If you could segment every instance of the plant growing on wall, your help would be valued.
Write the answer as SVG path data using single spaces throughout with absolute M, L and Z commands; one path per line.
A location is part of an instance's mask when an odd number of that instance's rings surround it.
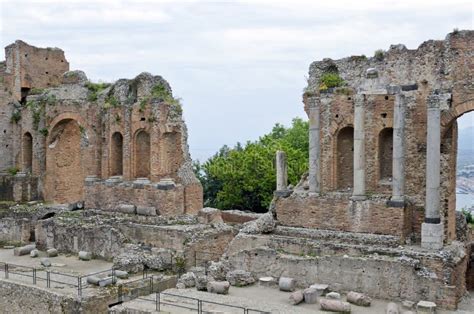
M 338 87 L 343 85 L 344 81 L 339 75 L 338 73 L 334 72 L 327 72 L 322 75 L 320 79 L 320 83 L 319 88 L 321 91 L 326 90 L 330 88 Z
M 12 113 L 10 120 L 13 123 L 18 123 L 21 119 L 21 111 L 17 110 L 14 110 Z
M 379 61 L 382 61 L 383 60 L 385 55 L 385 51 L 381 49 L 379 49 L 374 52 L 374 58 Z
M 110 86 L 110 83 L 97 83 L 87 82 L 85 85 L 86 87 L 89 91 L 88 96 L 88 100 L 94 102 L 92 101 L 96 101 L 98 98 L 98 94 Z
M 10 175 L 14 176 L 19 172 L 19 168 L 17 167 L 11 167 L 7 169 L 7 171 Z

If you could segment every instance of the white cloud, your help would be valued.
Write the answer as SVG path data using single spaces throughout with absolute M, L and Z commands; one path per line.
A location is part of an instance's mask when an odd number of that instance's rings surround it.
M 304 78 L 311 62 L 326 57 L 336 58 L 360 54 L 372 55 L 377 48 L 388 49 L 390 44 L 403 43 L 412 50 L 427 39 L 441 39 L 454 28 L 474 28 L 471 0 L 354 1 L 350 0 L 326 1 L 302 0 L 227 0 L 223 1 L 151 0 L 129 1 L 105 0 L 74 0 L 68 1 L 44 0 L 32 1 L 16 0 L 0 1 L 0 43 L 4 46 L 19 38 L 38 46 L 56 46 L 64 49 L 73 69 L 83 69 L 94 80 L 113 80 L 124 77 L 132 77 L 143 71 L 162 75 L 169 80 L 177 94 L 184 98 L 185 113 L 189 126 L 191 147 L 194 151 L 211 153 L 224 143 L 231 144 L 256 138 L 277 122 L 289 123 L 295 115 L 304 115 L 301 103 L 301 91 L 305 83 Z

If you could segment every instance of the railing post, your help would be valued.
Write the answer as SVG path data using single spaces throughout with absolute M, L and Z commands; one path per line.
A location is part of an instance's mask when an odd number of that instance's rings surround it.
M 112 268 L 112 284 L 115 284 L 116 282 L 115 270 L 113 266 Z
M 81 298 L 82 296 L 82 277 L 80 276 L 78 276 L 78 294 Z
M 160 312 L 161 310 L 160 297 L 160 293 L 158 293 L 160 292 L 156 293 L 156 311 Z
M 198 313 L 201 314 L 202 312 L 202 300 L 198 299 Z
M 50 271 L 46 271 L 46 278 L 47 284 L 47 288 L 50 288 Z
M 8 264 L 6 262 L 4 266 L 5 266 L 5 278 L 8 279 L 9 277 L 8 270 L 9 272 L 8 268 Z
M 195 250 L 194 253 L 195 267 L 199 266 L 197 264 L 197 253 Z
M 36 285 L 36 270 L 37 269 L 33 268 L 33 284 Z

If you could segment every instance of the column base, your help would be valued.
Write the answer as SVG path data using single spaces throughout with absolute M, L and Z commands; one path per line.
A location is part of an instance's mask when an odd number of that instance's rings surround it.
M 354 201 L 363 201 L 367 199 L 367 196 L 365 195 L 353 195 L 352 197 L 351 195 L 351 200 Z
M 440 250 L 443 246 L 443 238 L 444 232 L 442 223 L 432 224 L 434 223 L 428 223 L 424 222 L 426 223 L 422 223 L 421 232 L 421 247 L 432 250 Z
M 285 198 L 291 195 L 293 191 L 291 190 L 285 189 L 287 190 L 278 190 L 274 191 L 274 196 Z
M 406 203 L 404 199 L 405 198 L 396 198 L 393 197 L 385 203 L 388 205 L 386 206 L 399 208 L 404 208 Z

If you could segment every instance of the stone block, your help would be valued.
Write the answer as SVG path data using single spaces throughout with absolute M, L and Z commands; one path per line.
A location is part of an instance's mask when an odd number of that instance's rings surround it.
M 99 286 L 101 287 L 105 287 L 116 283 L 116 279 L 112 277 L 108 277 L 101 279 L 99 282 Z
M 31 258 L 35 258 L 39 256 L 39 251 L 36 249 L 35 249 L 30 252 L 30 256 Z
M 129 214 L 136 214 L 136 207 L 135 205 L 127 204 L 123 204 L 119 205 L 118 208 L 117 208 L 119 212 Z
M 136 211 L 138 215 L 151 216 L 156 216 L 157 214 L 156 208 L 154 207 L 137 206 Z
M 211 293 L 222 294 L 228 294 L 229 286 L 230 288 L 230 283 L 226 281 L 209 281 L 207 285 L 207 291 Z
M 178 282 L 182 283 L 187 288 L 194 287 L 195 285 L 195 277 L 194 273 L 190 272 L 188 272 L 184 274 L 178 279 Z
M 315 288 L 310 288 L 312 287 L 305 289 L 303 293 L 304 295 L 304 299 L 305 303 L 312 304 L 316 304 L 317 302 L 318 296 L 320 296 L 319 291 Z
M 92 253 L 90 252 L 84 251 L 80 251 L 78 254 L 78 258 L 81 260 L 86 261 L 90 261 L 92 258 Z
M 415 304 L 415 302 L 407 300 L 403 300 L 405 301 L 402 301 L 402 307 L 406 309 L 409 309 L 410 310 L 414 308 Z
M 18 247 L 14 248 L 14 256 L 20 256 L 30 254 L 30 252 L 36 248 L 36 245 L 32 244 L 31 245 L 27 245 L 20 247 Z
M 328 299 L 332 299 L 339 300 L 341 299 L 341 297 L 340 293 L 334 292 L 329 292 L 331 293 L 328 293 L 324 296 Z
M 258 280 L 260 286 L 264 286 L 269 287 L 273 286 L 277 284 L 277 280 L 273 277 L 260 277 Z
M 57 249 L 53 248 L 51 248 L 46 251 L 48 257 L 54 257 L 58 256 L 58 252 Z
M 49 259 L 47 258 L 41 258 L 40 263 L 42 266 L 46 267 L 50 267 L 51 265 L 51 263 Z
M 321 310 L 333 312 L 346 313 L 350 313 L 351 311 L 351 307 L 349 303 L 338 300 L 325 299 L 321 299 L 320 302 L 320 306 Z
M 347 294 L 347 298 L 346 298 L 349 303 L 352 303 L 359 306 L 370 306 L 372 301 L 371 298 L 364 294 L 352 291 Z
M 325 284 L 314 284 L 309 287 L 317 290 L 319 296 L 325 295 L 329 290 L 329 285 Z
M 304 296 L 303 291 L 299 290 L 290 294 L 289 299 L 290 304 L 295 305 L 299 304 L 300 303 L 304 300 Z
M 208 277 L 205 275 L 197 275 L 195 278 L 195 285 L 197 290 L 200 291 L 207 291 L 207 289 Z
M 394 303 L 395 302 L 391 302 L 387 304 L 386 309 L 386 314 L 398 314 L 400 313 L 398 304 Z
M 161 179 L 156 185 L 156 188 L 160 190 L 171 190 L 175 188 L 176 186 L 175 182 L 170 178 L 163 178 L 165 179 Z
M 279 289 L 282 291 L 293 292 L 295 289 L 296 285 L 296 281 L 294 278 L 284 277 L 280 277 L 279 282 Z
M 235 270 L 228 272 L 226 276 L 227 281 L 233 286 L 238 286 L 240 287 L 250 285 L 254 283 L 255 281 L 251 273 L 244 270 Z
M 88 284 L 99 285 L 99 283 L 101 279 L 100 277 L 94 276 L 88 276 L 86 279 L 86 280 Z
M 417 313 L 435 313 L 436 311 L 436 305 L 434 302 L 426 301 L 419 301 L 416 306 Z
M 129 273 L 127 271 L 117 270 L 112 271 L 114 272 L 110 271 L 108 275 L 111 276 L 113 275 L 111 274 L 115 274 L 116 277 L 120 279 L 128 279 L 129 277 Z
M 198 215 L 199 221 L 203 223 L 214 223 L 223 222 L 221 214 L 221 212 L 219 209 L 211 208 L 207 207 L 200 210 L 199 209 Z

